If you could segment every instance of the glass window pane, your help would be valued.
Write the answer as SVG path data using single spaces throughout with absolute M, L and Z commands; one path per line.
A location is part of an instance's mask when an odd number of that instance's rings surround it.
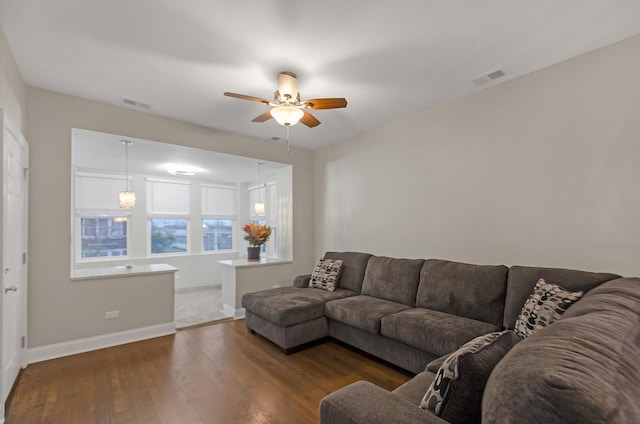
M 110 217 L 81 217 L 81 258 L 87 258 L 98 257 L 127 256 L 127 219 Z
M 182 253 L 187 252 L 187 219 L 151 219 L 151 254 L 172 253 Z
M 228 250 L 232 250 L 233 230 L 233 220 L 217 219 L 203 219 L 203 247 L 204 251 Z

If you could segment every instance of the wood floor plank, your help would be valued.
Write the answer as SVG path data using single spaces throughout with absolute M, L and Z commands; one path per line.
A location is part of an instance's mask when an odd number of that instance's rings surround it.
M 318 403 L 327 394 L 358 380 L 370 381 L 388 390 L 393 389 L 409 379 L 410 374 L 339 344 L 329 341 L 287 356 L 272 343 L 257 334 L 247 334 L 243 321 L 238 320 L 185 330 L 172 335 L 43 362 L 30 365 L 21 375 L 14 391 L 6 406 L 6 424 L 136 424 L 140 423 L 193 424 L 290 424 L 318 423 Z

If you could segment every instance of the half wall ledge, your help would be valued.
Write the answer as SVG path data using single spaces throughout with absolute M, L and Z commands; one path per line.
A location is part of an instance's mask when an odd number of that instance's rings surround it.
M 291 276 L 293 260 L 269 258 L 263 258 L 258 261 L 245 259 L 227 260 L 217 261 L 224 266 L 222 274 L 222 300 L 223 306 L 221 312 L 234 319 L 244 319 L 244 310 L 241 304 L 242 296 L 246 293 L 277 287 L 283 284 L 291 284 Z

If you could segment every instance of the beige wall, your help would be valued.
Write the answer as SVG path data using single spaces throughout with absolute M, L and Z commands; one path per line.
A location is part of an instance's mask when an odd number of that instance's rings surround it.
M 4 109 L 10 121 L 24 133 L 26 128 L 26 98 L 25 87 L 16 65 L 14 58 L 3 32 L 0 27 L 0 109 Z
M 269 142 L 221 132 L 131 110 L 29 87 L 27 91 L 28 114 L 27 119 L 27 137 L 31 145 L 30 211 L 30 261 L 29 332 L 30 348 L 139 327 L 143 321 L 148 325 L 164 323 L 167 319 L 155 309 L 164 304 L 163 294 L 141 288 L 133 291 L 132 281 L 110 287 L 113 294 L 107 302 L 103 296 L 104 286 L 100 281 L 70 281 L 71 128 L 79 128 L 151 140 L 293 164 L 294 191 L 293 222 L 294 264 L 282 284 L 290 284 L 295 275 L 309 272 L 313 265 L 312 152 L 293 148 L 289 156 L 285 147 Z M 117 301 L 130 304 L 132 298 L 140 309 L 114 320 L 104 320 L 106 310 L 118 309 Z M 150 315 L 165 321 L 148 323 Z
M 316 255 L 329 249 L 365 251 L 388 256 L 439 258 L 487 264 L 497 263 L 567 267 L 640 275 L 640 122 L 640 36 L 614 45 L 414 115 L 351 140 L 317 151 L 314 160 Z

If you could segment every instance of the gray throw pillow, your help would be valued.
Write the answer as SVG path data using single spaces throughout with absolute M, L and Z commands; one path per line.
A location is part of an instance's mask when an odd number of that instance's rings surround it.
M 483 392 L 490 374 L 495 366 L 520 339 L 514 336 L 511 331 L 489 333 L 473 339 L 451 354 L 442 364 L 438 370 L 434 379 L 421 402 L 420 407 L 429 410 L 443 419 L 453 424 L 469 424 L 481 422 L 481 408 Z
M 327 259 L 319 259 L 311 275 L 309 283 L 309 287 L 323 289 L 323 290 L 334 291 L 337 287 L 341 272 L 343 261 L 341 260 Z
M 565 311 L 583 295 L 582 291 L 574 292 L 570 292 L 555 284 L 548 283 L 543 279 L 539 279 L 527 301 L 525 303 L 515 323 L 514 330 L 516 334 L 523 338 L 527 337 L 539 330 L 558 320 Z

